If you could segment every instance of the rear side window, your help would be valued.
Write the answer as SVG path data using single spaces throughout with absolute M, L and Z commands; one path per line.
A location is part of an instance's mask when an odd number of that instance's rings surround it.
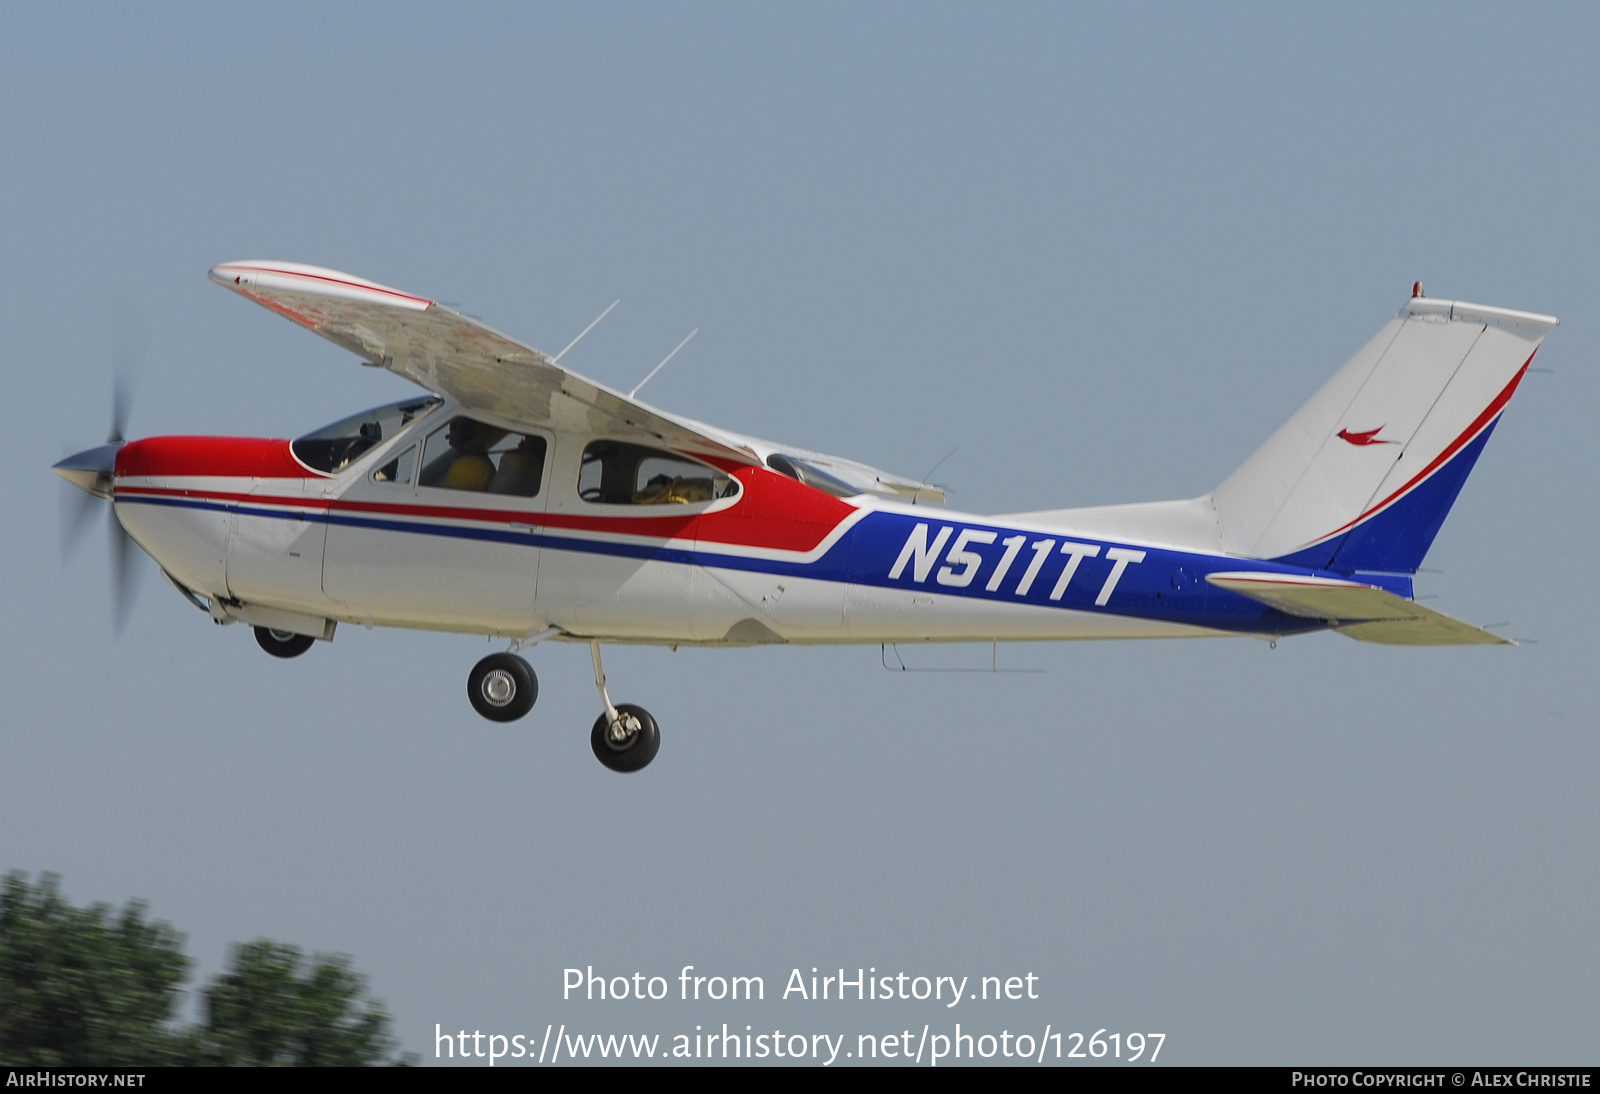
M 584 449 L 579 478 L 579 495 L 586 502 L 615 505 L 664 505 L 700 503 L 736 496 L 739 484 L 726 474 L 705 464 L 671 452 L 625 442 L 605 440 L 592 442 Z
M 860 495 L 863 491 L 810 464 L 791 456 L 776 453 L 768 456 L 767 462 L 770 467 L 787 476 L 840 498 L 848 498 Z

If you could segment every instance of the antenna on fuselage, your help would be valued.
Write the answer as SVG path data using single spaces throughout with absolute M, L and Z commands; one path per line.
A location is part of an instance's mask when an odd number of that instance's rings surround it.
M 552 364 L 558 363 L 567 353 L 620 303 L 620 298 L 610 305 L 558 354 L 552 360 Z
M 628 393 L 628 398 L 632 399 L 642 387 L 646 385 L 698 332 L 698 328 L 694 328 L 689 335 L 654 368 Z
M 959 444 L 939 459 L 922 479 L 912 497 L 911 504 L 915 505 L 920 496 L 921 485 L 935 485 L 928 481 L 938 468 L 959 450 Z

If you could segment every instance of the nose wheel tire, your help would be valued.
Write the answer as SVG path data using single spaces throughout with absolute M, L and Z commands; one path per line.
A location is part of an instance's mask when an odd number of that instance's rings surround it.
M 619 704 L 615 708 L 619 717 L 620 734 L 612 733 L 607 714 L 602 713 L 595 723 L 591 735 L 591 747 L 597 759 L 610 770 L 623 773 L 637 771 L 645 767 L 655 758 L 660 746 L 659 730 L 653 717 L 642 708 L 631 704 Z
M 292 658 L 297 657 L 309 650 L 315 641 L 314 637 L 258 626 L 252 628 L 257 642 L 269 655 L 280 658 Z
M 510 722 L 525 716 L 535 704 L 538 688 L 535 674 L 526 661 L 511 653 L 496 653 L 481 659 L 469 674 L 467 688 L 469 699 L 474 709 L 485 718 L 497 722 Z

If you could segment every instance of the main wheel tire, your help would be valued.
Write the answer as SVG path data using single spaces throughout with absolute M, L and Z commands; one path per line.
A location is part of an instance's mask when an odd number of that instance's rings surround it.
M 497 722 L 509 722 L 521 718 L 531 710 L 537 698 L 538 688 L 535 673 L 524 659 L 511 653 L 496 653 L 480 660 L 469 675 L 467 686 L 469 699 L 474 709 L 485 718 Z
M 262 649 L 272 656 L 285 659 L 297 657 L 309 650 L 316 640 L 312 636 L 297 634 L 293 632 L 276 630 L 256 625 L 253 629 L 256 640 Z
M 616 709 L 620 715 L 631 715 L 641 723 L 638 731 L 630 735 L 627 741 L 619 745 L 611 741 L 605 712 L 601 714 L 595 723 L 591 733 L 591 747 L 597 759 L 609 769 L 622 773 L 637 771 L 645 767 L 655 758 L 660 746 L 659 730 L 653 717 L 642 708 L 631 704 L 617 704 Z

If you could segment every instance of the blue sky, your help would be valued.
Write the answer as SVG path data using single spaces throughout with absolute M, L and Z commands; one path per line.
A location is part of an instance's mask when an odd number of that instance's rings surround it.
M 1584 542 L 1593 542 L 1597 156 L 1596 15 L 1584 6 L 1434 6 L 610 5 L 11 7 L 0 14 L 0 347 L 13 426 L 4 432 L 0 669 L 0 868 L 59 871 L 75 900 L 139 898 L 187 932 L 202 975 L 220 968 L 229 942 L 265 935 L 352 956 L 390 1007 L 405 1046 L 430 1058 L 433 1026 L 529 1033 L 553 1023 L 675 1032 L 721 1021 L 862 1032 L 949 1019 L 912 1003 L 886 1011 L 561 1003 L 563 967 L 675 973 L 684 963 L 783 980 L 794 966 L 1040 975 L 1041 1001 L 994 1006 L 984 1024 L 1165 1031 L 1164 1060 L 1189 1063 L 1592 1062 L 1596 1002 L 1594 594 Z M 206 282 L 209 265 L 241 257 L 312 261 L 447 301 L 540 348 L 558 350 L 615 297 L 624 302 L 565 362 L 626 390 L 693 327 L 701 333 L 650 386 L 652 401 L 695 418 L 920 475 L 941 458 L 953 505 L 991 512 L 1193 495 L 1211 488 L 1391 316 L 1418 277 L 1431 293 L 1562 317 L 1440 535 L 1418 588 L 1435 608 L 1535 641 L 1515 649 L 1393 650 L 1335 637 L 1013 647 L 1000 658 L 1042 675 L 887 675 L 872 649 L 619 650 L 606 661 L 616 694 L 657 714 L 665 745 L 647 774 L 619 780 L 595 765 L 584 740 L 597 708 L 582 648 L 539 648 L 540 706 L 510 728 L 478 720 L 461 694 L 482 639 L 350 629 L 295 663 L 272 662 L 241 628 L 215 629 L 148 571 L 129 628 L 115 639 L 99 535 L 62 563 L 52 461 L 103 437 L 118 346 L 140 345 L 131 432 L 293 436 L 409 388 Z M 983 663 L 987 649 L 913 650 L 920 664 Z

